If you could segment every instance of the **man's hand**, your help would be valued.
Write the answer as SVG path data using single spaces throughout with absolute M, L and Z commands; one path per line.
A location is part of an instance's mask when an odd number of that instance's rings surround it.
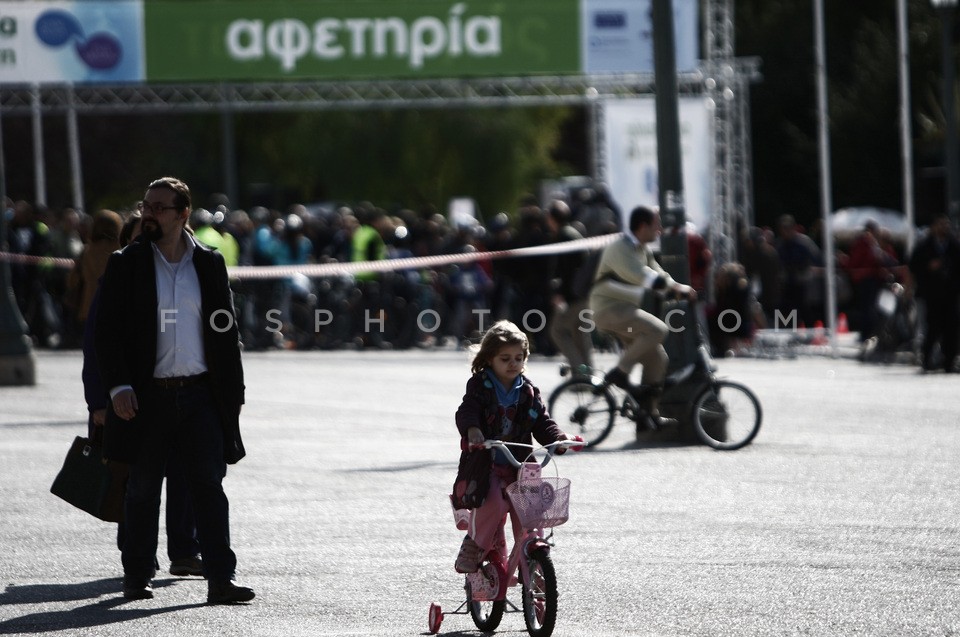
M 672 291 L 679 297 L 687 298 L 692 301 L 697 300 L 697 294 L 695 289 L 688 285 L 678 283 L 673 286 Z
M 130 420 L 135 416 L 138 409 L 138 402 L 135 394 L 132 389 L 125 389 L 120 391 L 113 397 L 112 402 L 114 410 L 118 417 L 124 420 Z
M 107 410 L 104 408 L 102 409 L 97 409 L 91 412 L 92 420 L 95 427 L 103 426 Z

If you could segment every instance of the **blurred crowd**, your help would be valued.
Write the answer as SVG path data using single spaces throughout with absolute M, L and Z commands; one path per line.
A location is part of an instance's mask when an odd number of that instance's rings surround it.
M 868 217 L 860 230 L 848 236 L 835 236 L 834 284 L 838 314 L 834 319 L 838 332 L 855 332 L 861 361 L 890 362 L 901 358 L 917 363 L 923 371 L 956 371 L 960 294 L 960 243 L 947 215 L 935 213 L 930 224 L 915 237 L 913 249 L 908 252 L 906 236 L 893 236 L 891 231 Z M 797 329 L 821 339 L 824 326 L 829 325 L 823 227 L 819 222 L 808 231 L 790 215 L 783 215 L 774 227 L 741 227 L 738 234 L 738 261 L 715 267 L 712 312 L 715 317 L 725 310 L 734 309 L 744 320 L 739 330 L 721 329 L 723 322 L 714 320 L 708 324 L 715 356 L 750 348 L 752 336 L 758 328 Z
M 577 325 L 562 318 L 584 307 L 595 261 L 588 252 L 518 258 L 484 259 L 449 265 L 316 277 L 297 275 L 268 279 L 238 277 L 233 284 L 245 348 L 330 349 L 344 347 L 421 348 L 450 341 L 460 346 L 477 339 L 485 326 L 507 318 L 527 331 L 535 352 L 548 355 L 562 353 L 573 363 L 589 361 L 582 349 L 605 344 L 597 334 L 587 344 L 564 342 L 563 330 L 573 331 Z M 573 189 L 544 202 L 528 195 L 510 215 L 502 211 L 486 221 L 456 222 L 432 208 L 387 210 L 368 201 L 344 205 L 294 205 L 283 211 L 261 207 L 234 210 L 222 196 L 193 211 L 190 224 L 197 239 L 222 251 L 229 265 L 270 266 L 353 262 L 491 251 L 538 246 L 620 231 L 622 211 L 602 187 Z M 715 356 L 747 352 L 759 328 L 810 329 L 828 324 L 822 226 L 804 227 L 786 214 L 772 227 L 739 226 L 735 244 L 736 261 L 721 264 L 713 258 L 708 240 L 687 224 L 690 282 L 703 299 L 701 321 Z M 841 326 L 859 334 L 864 358 L 910 350 L 925 369 L 953 367 L 955 321 L 945 308 L 956 310 L 960 262 L 947 255 L 943 270 L 931 276 L 924 254 L 956 239 L 952 227 L 934 225 L 918 239 L 914 254 L 906 254 L 904 242 L 871 221 L 856 236 L 836 243 L 835 283 Z M 38 347 L 77 348 L 90 299 L 109 250 L 116 249 L 119 227 L 134 211 L 100 211 L 91 216 L 72 209 L 50 210 L 18 200 L 7 205 L 9 251 L 25 255 L 58 257 L 77 263 L 73 268 L 41 263 L 10 263 L 14 293 L 33 340 Z
M 560 285 L 555 275 L 561 260 L 552 255 L 513 259 L 481 260 L 445 266 L 313 277 L 297 275 L 268 279 L 238 277 L 232 281 L 245 349 L 274 348 L 301 349 L 353 346 L 404 348 L 452 342 L 461 345 L 479 336 L 482 329 L 503 317 L 528 326 L 538 352 L 552 355 L 556 350 L 543 324 L 553 315 L 551 288 Z M 269 266 L 356 262 L 510 249 L 543 245 L 570 238 L 561 228 L 575 228 L 576 236 L 596 236 L 620 230 L 620 212 L 602 189 L 585 189 L 564 194 L 564 210 L 553 215 L 532 196 L 526 197 L 510 215 L 503 211 L 487 221 L 455 223 L 434 208 L 386 210 L 367 201 L 344 205 L 294 205 L 283 211 L 264 207 L 232 209 L 224 198 L 213 198 L 208 208 L 194 208 L 189 224 L 198 240 L 221 251 L 229 265 Z M 82 214 L 72 209 L 53 210 L 21 201 L 7 203 L 8 248 L 11 253 L 73 261 L 77 267 L 63 267 L 65 262 L 10 263 L 14 294 L 36 347 L 78 348 L 86 316 L 82 299 L 96 287 L 100 273 L 80 265 L 98 242 L 119 249 L 117 229 L 97 230 L 97 218 L 106 216 L 121 223 L 135 214 L 135 202 L 126 210 Z

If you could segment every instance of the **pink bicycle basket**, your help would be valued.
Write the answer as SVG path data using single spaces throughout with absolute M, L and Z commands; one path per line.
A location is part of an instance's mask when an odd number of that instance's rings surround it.
M 505 488 L 523 527 L 528 529 L 553 527 L 561 525 L 569 519 L 570 480 L 562 477 L 542 477 L 529 480 L 519 480 Z

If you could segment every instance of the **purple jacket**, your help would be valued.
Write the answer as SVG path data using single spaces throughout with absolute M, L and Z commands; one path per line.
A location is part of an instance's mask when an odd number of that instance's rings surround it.
M 541 444 L 549 444 L 562 438 L 564 433 L 549 415 L 539 390 L 528 378 L 522 376 L 523 381 L 510 435 L 504 438 L 500 433 L 499 406 L 496 391 L 483 371 L 468 379 L 464 397 L 456 413 L 456 424 L 461 436 L 461 454 L 457 477 L 453 491 L 453 500 L 456 508 L 475 508 L 481 505 L 487 494 L 492 463 L 491 455 L 487 450 L 467 451 L 467 432 L 470 427 L 478 427 L 486 439 L 500 439 L 505 441 L 531 444 L 534 437 Z

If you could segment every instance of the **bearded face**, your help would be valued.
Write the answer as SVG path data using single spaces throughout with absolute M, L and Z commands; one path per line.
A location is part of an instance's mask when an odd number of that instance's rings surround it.
M 156 219 L 146 218 L 141 221 L 141 233 L 146 240 L 156 243 L 158 241 L 163 237 L 163 230 Z

